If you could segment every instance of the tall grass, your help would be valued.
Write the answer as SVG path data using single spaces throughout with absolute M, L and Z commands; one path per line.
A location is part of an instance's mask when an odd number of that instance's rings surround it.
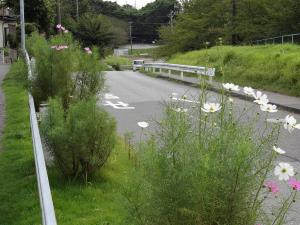
M 171 63 L 191 65 L 211 66 L 217 68 L 217 80 L 232 82 L 245 86 L 251 86 L 257 88 L 290 95 L 295 96 L 300 96 L 300 52 L 300 46 L 287 44 L 285 45 L 246 46 L 230 47 L 232 46 L 219 46 L 204 50 L 194 51 L 182 54 L 180 53 L 172 56 L 169 62 Z M 220 72 L 222 66 L 224 73 Z M 222 74 L 227 74 L 223 76 Z

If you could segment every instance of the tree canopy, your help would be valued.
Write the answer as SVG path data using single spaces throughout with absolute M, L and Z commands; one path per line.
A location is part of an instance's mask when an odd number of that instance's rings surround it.
M 300 1 L 288 0 L 181 0 L 183 11 L 177 17 L 173 31 L 167 25 L 160 30 L 161 37 L 166 45 L 167 54 L 171 54 L 180 51 L 184 51 L 202 48 L 208 41 L 211 45 L 217 42 L 220 36 L 225 43 L 236 44 L 240 44 L 249 42 L 253 40 L 261 39 L 286 34 L 299 33 L 300 29 Z M 233 42 L 233 35 L 235 41 Z

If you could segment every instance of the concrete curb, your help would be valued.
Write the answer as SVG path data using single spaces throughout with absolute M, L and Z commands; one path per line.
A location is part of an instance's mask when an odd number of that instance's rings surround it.
M 192 86 L 199 85 L 190 81 L 183 80 L 174 78 L 175 77 L 169 77 L 161 75 L 157 75 L 157 78 L 173 81 L 179 82 L 189 86 Z M 270 104 L 274 104 L 278 106 L 279 109 L 282 109 L 293 113 L 300 114 L 300 109 L 289 106 L 279 103 L 277 103 L 270 101 Z M 249 98 L 246 95 L 238 93 L 233 92 L 229 92 L 231 96 L 251 102 Z M 209 86 L 207 89 L 214 92 L 219 93 L 221 93 L 221 89 L 214 86 Z

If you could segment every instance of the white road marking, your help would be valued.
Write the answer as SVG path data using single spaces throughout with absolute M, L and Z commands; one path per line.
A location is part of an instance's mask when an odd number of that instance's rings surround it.
M 110 93 L 106 93 L 104 96 L 105 99 L 110 100 L 119 99 L 119 97 L 114 95 Z
M 105 104 L 102 105 L 106 106 L 110 106 L 114 108 L 115 109 L 127 109 L 125 110 L 131 109 L 135 109 L 135 107 L 130 107 L 129 104 L 119 101 L 116 103 L 114 103 L 110 101 L 105 101 Z

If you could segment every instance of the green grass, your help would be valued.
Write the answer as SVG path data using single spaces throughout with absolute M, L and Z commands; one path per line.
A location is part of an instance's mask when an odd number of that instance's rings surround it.
M 112 66 L 115 65 L 130 65 L 132 64 L 132 60 L 129 59 L 125 57 L 111 56 L 113 55 L 106 57 L 104 61 L 104 63 L 105 63 Z
M 130 49 L 129 50 L 129 54 L 134 57 L 142 57 L 146 58 L 150 57 L 153 58 L 157 58 L 157 48 L 149 48 L 145 49 L 133 49 L 132 51 L 132 55 Z
M 6 100 L 5 105 L 6 116 L 5 119 L 5 125 L 2 138 L 2 149 L 0 153 L 0 224 L 3 225 L 29 225 L 40 224 L 40 216 L 38 195 L 36 181 L 34 160 L 32 150 L 31 136 L 29 119 L 28 102 L 28 97 L 27 92 L 15 76 L 17 70 L 21 69 L 22 65 L 18 62 L 12 69 L 4 81 L 2 87 L 4 91 Z
M 127 171 L 131 167 L 131 163 L 127 158 L 125 151 L 123 151 L 122 142 L 120 141 L 109 162 L 98 176 L 92 181 L 86 185 L 81 183 L 73 183 L 65 182 L 54 169 L 50 170 L 49 175 L 51 183 L 52 193 L 54 203 L 58 222 L 58 224 L 67 225 L 115 225 L 122 224 L 126 217 L 126 212 L 122 204 L 123 197 L 121 193 L 123 181 L 128 178 Z
M 300 46 L 287 44 L 288 45 L 276 45 L 254 46 L 239 46 L 235 47 L 229 46 L 214 47 L 210 49 L 206 50 L 193 51 L 186 53 L 180 53 L 170 57 L 169 63 L 192 65 L 216 67 L 216 80 L 218 81 L 233 82 L 243 86 L 250 86 L 261 89 L 276 92 L 293 96 L 300 96 Z M 221 69 L 222 67 L 224 70 L 224 76 L 222 76 Z
M 36 225 L 41 223 L 39 203 L 31 138 L 29 119 L 28 102 L 27 90 L 25 90 L 18 77 L 22 66 L 18 62 L 19 66 L 15 64 L 5 80 L 3 86 L 6 98 L 6 123 L 2 140 L 3 149 L 0 153 L 0 225 Z M 127 159 L 127 153 L 124 149 L 123 141 L 120 139 L 117 145 L 107 164 L 97 176 L 92 181 L 87 184 L 65 181 L 54 167 L 48 168 L 48 172 L 54 205 L 56 213 L 58 224 L 63 225 L 115 225 L 122 224 L 126 217 L 126 212 L 122 205 L 123 198 L 121 193 L 124 180 L 128 179 L 128 171 L 132 166 L 132 162 Z

